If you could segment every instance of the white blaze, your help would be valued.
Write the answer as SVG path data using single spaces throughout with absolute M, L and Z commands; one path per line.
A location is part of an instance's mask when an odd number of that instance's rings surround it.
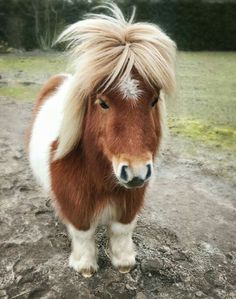
M 137 99 L 138 99 L 141 94 L 141 90 L 139 88 L 139 81 L 133 78 L 129 75 L 124 81 L 120 83 L 119 87 L 120 91 L 123 95 L 125 99 L 129 99 L 128 98 L 136 100 Z

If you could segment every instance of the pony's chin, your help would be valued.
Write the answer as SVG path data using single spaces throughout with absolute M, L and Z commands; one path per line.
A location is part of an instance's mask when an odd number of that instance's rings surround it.
M 135 186 L 131 186 L 128 184 L 122 182 L 121 184 L 124 188 L 128 189 L 132 189 L 143 188 L 145 184 L 145 181 L 143 184 Z

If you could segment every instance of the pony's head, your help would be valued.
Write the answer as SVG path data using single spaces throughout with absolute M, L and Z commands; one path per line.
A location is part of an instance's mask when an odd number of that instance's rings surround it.
M 65 109 L 63 122 L 60 133 L 58 146 L 55 158 L 59 159 L 69 153 L 82 138 L 89 151 L 93 153 L 93 148 L 103 153 L 104 157 L 109 161 L 117 178 L 121 184 L 128 188 L 143 186 L 145 182 L 149 180 L 153 171 L 153 162 L 159 146 L 163 128 L 162 120 L 164 100 L 161 94 L 173 94 L 175 87 L 174 65 L 175 51 L 175 43 L 156 25 L 145 23 L 133 23 L 134 12 L 129 22 L 125 20 L 119 8 L 113 4 L 109 4 L 105 7 L 113 14 L 111 16 L 96 14 L 90 14 L 87 18 L 68 27 L 59 37 L 59 41 L 65 41 L 69 42 L 70 53 L 76 69 Z

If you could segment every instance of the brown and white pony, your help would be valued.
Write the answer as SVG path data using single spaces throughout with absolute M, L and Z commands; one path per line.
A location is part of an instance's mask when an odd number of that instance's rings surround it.
M 119 8 L 114 4 L 106 4 L 110 15 L 96 14 L 87 15 L 87 18 L 70 26 L 61 34 L 58 41 L 67 42 L 75 68 L 74 75 L 57 75 L 50 79 L 42 89 L 34 109 L 29 141 L 29 160 L 36 179 L 55 201 L 59 214 L 67 226 L 72 240 L 72 252 L 68 264 L 87 278 L 97 270 L 97 253 L 94 236 L 96 228 L 100 223 L 109 225 L 110 239 L 110 255 L 113 265 L 125 274 L 135 265 L 135 253 L 132 237 L 136 217 L 142 206 L 147 185 L 153 175 L 153 164 L 159 148 L 163 130 L 164 99 L 159 94 L 172 94 L 175 88 L 174 64 L 175 52 L 175 44 L 158 26 L 147 23 L 133 23 L 134 12 L 129 22 L 125 20 Z

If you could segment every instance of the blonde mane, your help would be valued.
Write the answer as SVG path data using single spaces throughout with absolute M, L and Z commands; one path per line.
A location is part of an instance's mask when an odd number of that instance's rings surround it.
M 133 23 L 134 11 L 129 21 L 126 21 L 120 9 L 114 3 L 104 6 L 112 15 L 96 14 L 88 14 L 85 19 L 70 26 L 59 36 L 57 42 L 67 42 L 69 53 L 75 67 L 75 72 L 64 112 L 64 116 L 59 136 L 59 141 L 55 159 L 61 158 L 68 154 L 78 142 L 81 135 L 82 126 L 87 100 L 96 87 L 100 86 L 104 91 L 116 82 L 119 84 L 125 80 L 130 76 L 132 69 L 136 70 L 143 80 L 155 89 L 160 89 L 166 94 L 170 95 L 174 93 L 175 89 L 175 75 L 174 71 L 175 49 L 175 44 L 157 25 L 142 22 L 138 23 Z

